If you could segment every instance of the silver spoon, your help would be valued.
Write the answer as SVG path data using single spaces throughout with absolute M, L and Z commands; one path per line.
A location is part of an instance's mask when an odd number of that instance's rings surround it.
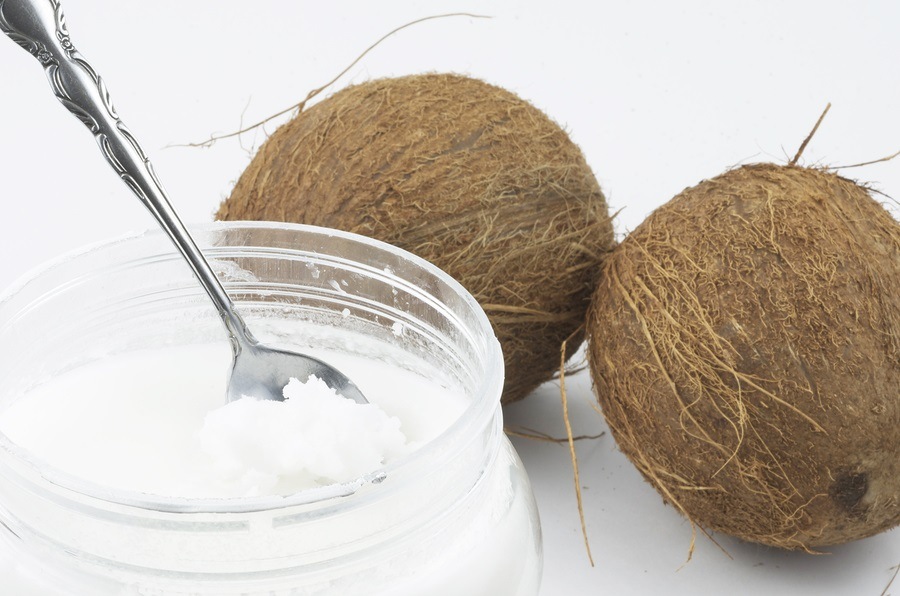
M 251 334 L 213 271 L 177 215 L 142 149 L 117 115 L 104 82 L 72 45 L 59 2 L 55 0 L 0 0 L 0 30 L 29 52 L 43 65 L 54 93 L 64 106 L 89 128 L 109 164 L 154 216 L 191 267 L 216 307 L 230 337 L 234 358 L 227 394 L 228 402 L 247 394 L 261 399 L 284 400 L 282 390 L 292 377 L 305 381 L 309 375 L 315 375 L 342 396 L 362 404 L 368 403 L 358 388 L 338 370 L 315 358 L 262 345 Z

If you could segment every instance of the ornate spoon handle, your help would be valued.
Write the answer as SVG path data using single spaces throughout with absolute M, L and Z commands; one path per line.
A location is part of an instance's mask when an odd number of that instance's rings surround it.
M 188 262 L 218 310 L 236 349 L 255 343 L 215 274 L 180 220 L 155 174 L 152 165 L 135 139 L 116 113 L 104 82 L 72 44 L 58 0 L 0 0 L 0 30 L 33 55 L 44 67 L 54 94 L 67 109 L 86 125 L 94 136 L 101 151 L 109 164 L 159 222 Z

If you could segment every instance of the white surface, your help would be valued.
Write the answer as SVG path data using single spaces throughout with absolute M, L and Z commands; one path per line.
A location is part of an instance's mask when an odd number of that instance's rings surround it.
M 375 77 L 436 70 L 468 73 L 521 94 L 568 128 L 588 158 L 618 215 L 617 232 L 624 233 L 677 192 L 740 162 L 790 159 L 828 100 L 834 105 L 801 163 L 848 164 L 884 157 L 900 149 L 899 3 L 891 2 L 595 2 L 374 2 L 286 2 L 65 0 L 64 5 L 75 44 L 107 80 L 120 114 L 142 142 L 186 221 L 208 221 L 264 136 L 252 134 L 205 149 L 163 148 L 230 131 L 293 104 L 337 73 L 375 39 L 398 25 L 423 16 L 466 10 L 494 16 L 491 20 L 456 18 L 427 22 L 401 32 L 368 55 L 338 86 Z M 590 569 L 582 546 L 566 448 L 517 439 L 516 443 L 534 482 L 545 531 L 545 596 L 592 594 L 881 594 L 900 558 L 900 530 L 836 549 L 829 557 L 777 552 L 720 538 L 732 560 L 701 536 L 692 561 L 685 565 L 691 528 L 642 481 L 607 437 L 578 444 L 587 519 L 597 567 Z M 66 249 L 154 224 L 103 162 L 86 131 L 53 98 L 36 62 L 8 41 L 0 40 L 3 87 L 0 105 L 4 118 L 0 147 L 3 212 L 0 218 L 0 285 Z M 560 406 L 554 386 L 508 409 L 508 421 L 561 436 Z M 606 427 L 590 405 L 590 381 L 585 373 L 570 379 L 569 394 L 577 432 L 600 432 Z M 900 196 L 900 160 L 847 171 L 895 197 Z M 900 579 L 890 590 L 900 594 Z
M 232 351 L 227 339 L 213 343 L 169 346 L 117 354 L 74 369 L 45 382 L 3 411 L 0 428 L 9 438 L 55 468 L 106 487 L 177 497 L 214 498 L 292 494 L 328 483 L 347 483 L 393 462 L 440 436 L 469 405 L 465 394 L 448 390 L 434 380 L 384 362 L 401 361 L 403 354 L 385 352 L 384 360 L 313 348 L 305 352 L 330 364 L 351 377 L 370 402 L 363 405 L 338 395 L 319 378 L 293 379 L 283 390 L 286 401 L 260 400 L 249 396 L 224 405 Z M 294 337 L 309 337 L 313 326 L 294 323 Z M 340 342 L 341 334 L 316 329 L 317 336 Z

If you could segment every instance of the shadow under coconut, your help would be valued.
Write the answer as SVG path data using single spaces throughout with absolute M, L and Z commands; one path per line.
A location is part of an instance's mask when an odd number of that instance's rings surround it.
M 847 585 L 867 586 L 871 585 L 884 586 L 890 581 L 893 571 L 891 567 L 900 563 L 900 555 L 897 551 L 894 531 L 888 531 L 869 538 L 824 548 L 814 553 L 784 550 L 769 546 L 751 543 L 727 536 L 717 535 L 712 536 L 732 558 L 727 567 L 749 569 L 767 575 L 778 588 L 779 593 L 789 594 L 797 587 L 802 586 L 804 593 L 845 594 Z M 868 594 L 870 590 L 861 588 L 856 594 Z M 883 566 L 876 563 L 877 559 L 884 559 Z

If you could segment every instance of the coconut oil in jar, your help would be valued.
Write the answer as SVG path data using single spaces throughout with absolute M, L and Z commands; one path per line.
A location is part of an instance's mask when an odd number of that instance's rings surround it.
M 268 454 L 239 474 L 234 466 L 218 476 L 196 447 L 198 422 L 215 404 L 229 356 L 216 319 L 190 274 L 157 233 L 100 246 L 56 262 L 5 294 L 0 303 L 0 387 L 0 556 L 5 589 L 15 594 L 292 595 L 536 595 L 542 560 L 538 519 L 527 477 L 503 430 L 499 400 L 504 365 L 484 312 L 460 286 L 428 264 L 389 245 L 334 231 L 284 224 L 227 224 L 209 228 L 199 236 L 234 299 L 261 340 L 315 354 L 345 372 L 403 433 L 403 444 L 388 443 L 382 463 L 331 482 L 320 471 L 302 478 L 280 476 L 267 467 Z M 42 414 L 58 423 L 39 439 Z M 97 390 L 105 377 L 124 395 Z

